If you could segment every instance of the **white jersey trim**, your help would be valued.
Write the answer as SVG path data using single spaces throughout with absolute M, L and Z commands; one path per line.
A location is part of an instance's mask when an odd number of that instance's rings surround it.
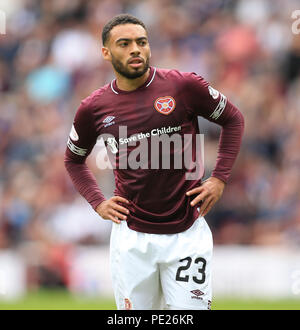
M 113 83 L 115 79 L 113 81 L 112 80 L 110 85 L 112 90 L 115 94 L 120 94 L 116 91 L 115 90 L 113 87 Z
M 68 138 L 67 145 L 71 152 L 72 152 L 77 155 L 82 156 L 84 157 L 87 153 L 87 149 L 83 148 L 80 148 L 75 145 L 71 140 L 72 139 Z
M 217 106 L 213 112 L 210 116 L 212 119 L 216 120 L 220 117 L 226 106 L 227 100 L 226 96 L 225 96 L 221 93 L 220 92 L 221 98 L 220 96 L 220 100 Z
M 156 70 L 158 69 L 154 68 L 153 74 L 151 79 L 147 84 L 145 87 L 147 88 L 149 86 L 151 86 L 149 85 L 153 82 L 156 72 Z M 110 84 L 111 88 L 111 90 L 116 94 L 120 94 L 114 89 L 113 84 L 116 79 L 115 79 L 113 80 L 112 80 Z
M 155 76 L 156 72 L 156 68 L 154 68 L 153 76 L 152 77 L 148 84 L 145 86 L 147 87 L 151 84 Z

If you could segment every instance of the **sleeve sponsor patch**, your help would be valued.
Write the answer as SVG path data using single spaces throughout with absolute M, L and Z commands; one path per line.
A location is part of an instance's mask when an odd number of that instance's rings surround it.
M 71 140 L 69 137 L 68 140 L 67 145 L 70 151 L 77 155 L 81 156 L 85 156 L 87 153 L 87 149 L 77 147 Z
M 220 94 L 220 98 L 219 102 L 217 106 L 213 112 L 210 116 L 212 119 L 217 120 L 221 115 L 225 108 L 227 102 L 227 98 L 221 92 Z
M 75 129 L 74 125 L 73 123 L 70 133 L 70 135 L 69 135 L 72 140 L 74 141 L 78 141 L 79 139 L 79 137 Z
M 218 91 L 210 86 L 208 86 L 208 88 L 209 92 L 213 99 L 217 99 L 219 95 L 219 91 Z

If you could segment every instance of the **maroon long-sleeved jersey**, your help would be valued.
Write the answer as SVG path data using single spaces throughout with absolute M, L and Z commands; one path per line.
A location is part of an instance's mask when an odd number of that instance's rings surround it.
M 130 212 L 127 218 L 128 227 L 139 232 L 166 234 L 182 232 L 190 227 L 199 215 L 197 206 L 192 207 L 190 203 L 195 196 L 186 196 L 187 191 L 201 184 L 201 178 L 204 172 L 201 166 L 197 177 L 191 179 L 186 175 L 192 171 L 187 165 L 179 166 L 174 165 L 174 158 L 181 155 L 183 160 L 187 148 L 192 150 L 190 161 L 199 161 L 197 154 L 199 146 L 196 142 L 199 132 L 197 116 L 201 116 L 222 126 L 216 165 L 211 175 L 227 182 L 233 165 L 239 151 L 245 121 L 240 111 L 221 93 L 211 87 L 202 77 L 192 73 L 183 73 L 176 70 L 157 69 L 150 66 L 150 73 L 146 82 L 135 91 L 123 91 L 118 88 L 115 80 L 94 92 L 82 102 L 76 114 L 65 154 L 65 166 L 77 190 L 91 205 L 94 209 L 105 199 L 94 177 L 84 162 L 90 153 L 99 137 L 103 138 L 114 167 L 115 183 L 115 195 L 122 196 L 130 201 L 130 206 L 126 205 Z M 160 147 L 158 157 L 152 149 L 154 139 L 168 136 L 170 139 L 176 135 L 178 141 L 182 141 L 182 146 L 170 143 L 170 148 L 164 149 Z M 166 167 L 163 161 L 155 158 L 164 158 L 170 155 L 170 165 Z M 141 166 L 132 166 L 132 162 Z M 151 151 L 154 156 L 151 160 Z

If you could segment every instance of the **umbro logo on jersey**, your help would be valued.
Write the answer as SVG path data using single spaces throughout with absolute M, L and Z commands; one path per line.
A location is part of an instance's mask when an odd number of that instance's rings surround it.
M 113 116 L 107 116 L 103 121 L 104 125 L 105 123 L 104 127 L 107 127 L 112 125 L 115 124 L 115 121 L 112 121 L 116 118 Z
M 197 290 L 193 290 L 189 292 L 193 293 L 194 296 L 190 297 L 193 299 L 202 299 L 200 300 L 204 299 L 200 297 L 205 294 L 203 293 L 205 292 L 200 291 L 202 290 L 196 289 Z
M 107 116 L 103 121 L 103 123 L 108 123 L 112 121 L 115 117 L 113 116 Z
M 156 110 L 162 114 L 167 115 L 168 115 L 175 109 L 176 103 L 173 97 L 169 96 L 163 96 L 165 97 L 160 97 L 155 100 L 154 106 Z

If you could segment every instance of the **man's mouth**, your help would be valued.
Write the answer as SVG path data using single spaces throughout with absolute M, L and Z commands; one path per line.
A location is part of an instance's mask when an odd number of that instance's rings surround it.
M 142 67 L 143 61 L 141 58 L 133 58 L 129 60 L 128 63 L 131 67 L 136 68 L 140 67 L 141 65 Z

